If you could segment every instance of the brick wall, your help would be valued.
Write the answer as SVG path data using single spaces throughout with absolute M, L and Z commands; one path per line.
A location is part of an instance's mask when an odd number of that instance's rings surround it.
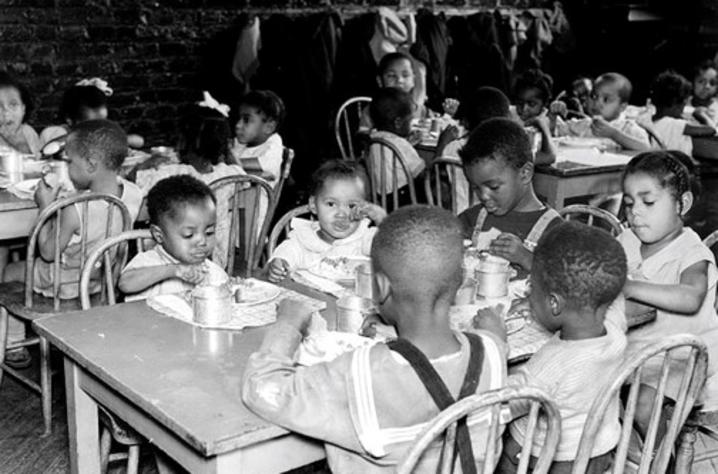
M 0 0 L 0 67 L 9 70 L 26 83 L 35 96 L 37 109 L 29 121 L 37 130 L 56 121 L 56 111 L 63 90 L 81 78 L 97 76 L 105 78 L 116 92 L 110 99 L 111 116 L 132 132 L 143 134 L 150 143 L 174 141 L 177 116 L 196 91 L 200 48 L 213 36 L 230 26 L 240 13 L 249 9 L 263 14 L 280 11 L 299 14 L 326 4 L 323 0 Z M 352 3 L 334 0 L 342 8 L 361 10 L 365 4 L 418 4 L 417 0 L 376 0 Z M 436 2 L 445 7 L 464 6 L 464 0 L 447 0 Z M 469 0 L 472 6 L 478 4 L 494 6 L 497 0 Z

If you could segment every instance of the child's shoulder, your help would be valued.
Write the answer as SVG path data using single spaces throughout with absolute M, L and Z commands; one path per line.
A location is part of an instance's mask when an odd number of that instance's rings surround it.
M 139 253 L 132 258 L 129 263 L 125 266 L 125 270 L 135 268 L 139 268 L 172 263 L 165 256 L 164 252 L 161 251 L 161 245 L 157 244 L 153 248 Z

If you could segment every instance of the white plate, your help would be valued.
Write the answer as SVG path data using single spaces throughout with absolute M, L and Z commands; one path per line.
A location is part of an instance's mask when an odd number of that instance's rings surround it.
M 308 269 L 309 273 L 337 282 L 346 282 L 355 280 L 355 270 L 359 265 L 371 262 L 370 258 L 362 256 L 349 256 L 345 257 L 329 257 L 325 258 L 316 266 Z
M 252 279 L 248 280 L 244 280 L 239 283 L 232 284 L 231 287 L 232 292 L 240 291 L 241 301 L 234 304 L 245 306 L 256 305 L 268 302 L 273 300 L 279 296 L 281 292 L 280 288 L 272 284 L 259 280 Z
M 39 181 L 39 178 L 35 179 L 30 179 L 18 182 L 8 186 L 8 190 L 12 192 L 17 196 L 23 199 L 33 199 L 36 188 Z

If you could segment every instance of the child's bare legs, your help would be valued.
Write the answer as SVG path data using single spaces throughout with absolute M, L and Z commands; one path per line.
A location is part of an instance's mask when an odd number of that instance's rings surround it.
M 15 368 L 23 368 L 28 366 L 31 360 L 28 352 L 26 348 L 21 348 L 6 352 L 5 363 Z M 25 279 L 25 261 L 13 262 L 4 267 L 3 278 L 3 282 L 7 282 L 18 281 L 23 282 Z M 8 321 L 8 330 L 7 339 L 8 343 L 23 341 L 26 337 L 25 324 L 11 315 Z
M 634 424 L 644 441 L 648 431 L 653 410 L 654 401 L 656 394 L 656 390 L 648 385 L 641 384 L 639 390 L 634 422 Z M 668 418 L 663 408 L 658 425 L 656 439 L 654 445 L 654 451 L 659 446 L 666 433 Z M 668 400 L 664 398 L 665 399 L 658 402 L 664 405 Z

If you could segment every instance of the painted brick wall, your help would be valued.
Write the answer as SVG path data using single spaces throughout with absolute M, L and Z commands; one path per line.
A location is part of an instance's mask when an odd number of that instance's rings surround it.
M 99 76 L 107 80 L 116 92 L 111 99 L 111 118 L 117 120 L 129 131 L 143 134 L 151 144 L 174 139 L 177 116 L 191 93 L 195 93 L 200 48 L 209 38 L 230 26 L 240 13 L 249 9 L 262 13 L 285 11 L 299 13 L 323 6 L 326 1 L 257 0 L 0 0 L 0 67 L 9 70 L 26 83 L 35 96 L 37 109 L 29 121 L 37 130 L 56 121 L 56 111 L 63 90 L 81 78 Z M 421 2 L 406 0 L 374 0 L 361 3 L 334 1 L 342 8 L 361 8 L 365 5 L 398 5 L 399 1 L 415 6 Z M 440 6 L 464 8 L 464 0 L 437 1 Z M 469 7 L 478 5 L 495 6 L 497 0 L 467 0 Z M 526 1 L 519 1 L 520 6 L 527 6 Z

